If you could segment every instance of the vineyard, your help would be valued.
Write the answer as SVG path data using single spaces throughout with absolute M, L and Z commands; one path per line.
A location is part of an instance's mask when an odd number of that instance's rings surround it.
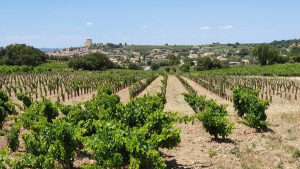
M 246 168 L 300 168 L 299 127 L 300 84 L 298 78 L 278 77 L 242 76 L 235 75 L 198 73 L 170 75 L 164 72 L 119 70 L 112 70 L 100 72 L 80 71 L 57 71 L 37 72 L 30 70 L 26 73 L 15 73 L 12 67 L 12 72 L 2 73 L 0 77 L 0 168 L 66 168 L 132 168 Z
M 298 63 L 292 63 L 290 64 L 278 64 L 265 66 L 261 67 L 261 66 L 254 65 L 243 67 L 233 67 L 225 69 L 219 69 L 201 72 L 201 74 L 214 75 L 230 75 L 249 76 L 253 75 L 262 76 L 281 76 L 286 77 L 299 76 L 300 74 L 300 64 Z
M 0 89 L 4 90 L 12 99 L 16 98 L 17 93 L 24 93 L 28 94 L 30 98 L 40 100 L 44 97 L 48 98 L 55 102 L 64 102 L 70 99 L 95 92 L 99 86 L 105 86 L 107 85 L 112 86 L 114 93 L 124 88 L 133 83 L 149 78 L 148 76 L 153 77 L 152 73 L 135 73 L 123 71 L 112 71 L 110 72 L 99 73 L 83 72 L 72 72 L 54 73 L 50 72 L 42 73 L 25 74 L 7 75 L 0 75 Z

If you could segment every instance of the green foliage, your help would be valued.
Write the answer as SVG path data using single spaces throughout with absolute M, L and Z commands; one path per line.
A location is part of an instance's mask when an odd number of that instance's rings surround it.
M 11 131 L 8 136 L 11 143 L 10 148 L 14 150 L 18 149 L 18 143 L 16 143 L 21 127 L 25 129 L 26 132 L 20 134 L 24 142 L 25 152 L 12 154 L 12 158 L 4 162 L 7 165 L 12 168 L 45 168 L 49 169 L 56 168 L 73 168 L 73 163 L 77 153 L 81 155 L 91 154 L 91 158 L 96 160 L 96 164 L 80 166 L 86 168 L 121 168 L 125 166 L 132 168 L 166 168 L 165 162 L 159 151 L 159 148 L 171 148 L 177 145 L 180 141 L 180 132 L 174 126 L 178 119 L 175 113 L 167 113 L 163 112 L 164 104 L 163 96 L 146 96 L 129 101 L 126 105 L 120 104 L 120 99 L 117 95 L 113 94 L 115 84 L 101 86 L 96 96 L 82 105 L 67 106 L 60 104 L 56 105 L 47 100 L 39 102 L 33 102 L 30 107 L 25 110 L 25 112 L 19 115 L 19 119 Z
M 209 134 L 215 136 L 213 137 L 217 138 L 220 136 L 223 138 L 227 137 L 228 135 L 232 133 L 233 128 L 234 124 L 227 118 L 228 114 L 226 110 L 226 107 L 222 105 L 217 105 L 217 103 L 215 101 L 211 100 L 209 101 L 208 101 L 207 105 L 204 110 L 204 111 L 200 113 L 198 117 L 201 122 L 202 122 L 203 126 Z
M 17 99 L 23 102 L 24 106 L 28 108 L 28 106 L 29 108 L 32 103 L 32 99 L 29 97 L 24 93 L 18 93 L 17 95 Z
M 267 116 L 265 112 L 269 104 L 270 103 L 266 100 L 260 100 L 258 96 L 258 92 L 252 89 L 241 87 L 233 90 L 233 98 L 234 106 L 237 111 L 239 116 L 246 119 L 246 123 L 251 127 L 258 129 L 265 129 L 266 127 L 266 122 Z
M 45 100 L 41 102 L 34 102 L 26 111 L 26 112 L 20 115 L 20 122 L 25 128 L 34 129 L 36 128 L 39 123 L 52 122 L 52 120 L 56 118 L 58 115 L 58 108 L 49 100 Z
M 254 48 L 252 52 L 253 56 L 258 59 L 258 60 L 262 66 L 265 65 L 277 63 L 284 63 L 288 61 L 288 58 L 287 58 L 280 56 L 278 51 L 270 47 L 269 45 L 265 44 L 261 44 Z
M 58 116 L 58 110 L 56 106 L 49 100 L 45 100 L 41 103 L 39 113 L 44 116 L 46 117 L 49 122 L 53 119 Z
M 197 95 L 197 91 L 195 91 L 195 89 L 189 85 L 189 83 L 181 77 L 177 75 L 176 77 L 179 79 L 183 86 L 187 89 L 189 93 L 193 95 Z M 189 95 L 184 95 L 187 96 Z
M 0 149 L 0 169 L 6 169 L 5 163 L 6 165 L 8 161 L 8 150 L 4 148 Z
M 77 136 L 76 130 L 79 131 L 81 130 L 76 129 L 73 125 L 63 120 L 57 119 L 50 123 L 39 123 L 38 130 L 33 130 L 29 133 L 22 135 L 25 143 L 26 152 L 32 155 L 33 159 L 40 159 L 42 156 L 42 159 L 49 159 L 45 161 L 40 161 L 42 162 L 31 167 L 36 168 L 41 168 L 45 165 L 53 164 L 55 160 L 59 162 L 64 168 L 72 168 L 75 155 L 75 152 L 79 145 L 79 142 Z M 25 162 L 28 163 L 28 161 Z
M 13 44 L 15 45 L 10 45 L 5 48 L 2 55 L 0 55 L 0 65 L 19 65 L 36 66 L 46 61 L 46 58 L 45 53 L 44 53 L 38 49 L 34 48 L 30 46 L 26 46 L 25 44 Z
M 64 70 L 68 68 L 68 64 L 67 63 L 69 62 L 63 61 L 58 61 L 48 60 L 48 61 L 36 67 L 35 66 L 35 71 L 39 72 L 46 71 L 53 71 L 58 70 L 56 71 L 63 70 Z
M 161 88 L 161 93 L 157 94 L 162 98 L 162 100 L 165 105 L 166 101 L 166 96 L 167 88 L 168 76 L 165 72 L 163 75 L 163 80 L 161 80 L 161 85 L 162 83 Z
M 222 105 L 218 105 L 214 100 L 206 100 L 205 96 L 199 96 L 195 94 L 184 94 L 185 101 L 192 107 L 194 111 L 198 113 L 197 116 L 200 121 L 201 121 L 203 126 L 209 134 L 214 136 L 217 140 L 218 139 L 220 135 L 223 139 L 224 138 L 231 134 L 234 126 L 234 123 L 229 120 L 228 117 L 228 113 L 226 110 L 226 106 Z
M 146 80 L 140 81 L 131 85 L 129 88 L 129 93 L 131 98 L 134 98 L 135 97 L 143 91 L 151 82 L 157 78 L 158 77 L 154 75 L 150 75 Z
M 300 47 L 292 47 L 289 52 L 288 56 L 293 60 L 291 61 L 298 62 L 299 64 L 300 60 Z
M 132 168 L 165 168 L 166 166 L 158 150 L 159 147 L 172 148 L 180 142 L 179 131 L 172 128 L 174 123 L 176 122 L 176 115 L 171 113 L 163 113 L 163 103 L 161 97 L 155 96 L 146 96 L 130 101 L 127 105 L 122 105 L 115 100 L 113 95 L 103 93 L 99 95 L 86 106 L 85 112 L 99 112 L 97 116 L 102 117 L 92 123 L 95 127 L 95 132 L 93 135 L 86 137 L 85 142 L 87 151 L 91 150 L 95 153 L 92 155 L 97 162 L 97 166 L 100 166 L 104 168 L 118 168 L 125 165 L 129 165 Z M 99 100 L 104 100 L 111 106 L 98 106 Z M 87 168 L 94 168 L 90 166 Z
M 167 57 L 167 58 L 169 61 L 170 65 L 176 65 L 180 64 L 180 57 L 178 56 L 174 56 L 176 55 L 169 54 Z
M 69 67 L 74 69 L 77 70 L 81 69 L 86 70 L 103 70 L 115 68 L 116 66 L 105 54 L 99 53 L 92 53 L 85 56 L 79 57 L 75 57 L 69 60 L 68 65 Z
M 157 63 L 151 63 L 151 70 L 158 70 L 160 67 L 161 66 Z
M 16 113 L 15 108 L 14 104 L 10 101 L 8 97 L 4 91 L 0 90 L 0 126 L 1 128 L 3 124 L 5 120 L 5 119 L 8 115 Z
M 18 139 L 20 132 L 20 126 L 18 125 L 14 125 L 11 129 L 11 131 L 6 135 L 8 143 L 8 147 L 13 151 L 16 151 L 18 149 L 19 145 L 19 139 Z
M 180 70 L 183 72 L 185 72 L 185 73 L 190 71 L 190 66 L 187 64 L 182 64 L 184 65 L 180 66 Z
M 207 105 L 207 101 L 205 97 L 206 96 L 200 96 L 193 94 L 184 94 L 184 98 L 187 103 L 192 107 L 195 112 L 200 112 L 204 111 L 204 110 Z
M 7 74 L 18 73 L 22 73 L 31 72 L 33 69 L 33 67 L 29 66 L 13 66 L 1 65 L 0 68 L 0 74 Z
M 206 71 L 198 72 L 202 74 L 213 75 L 251 75 L 270 76 L 300 76 L 300 63 L 290 63 L 288 64 L 279 64 L 263 66 L 254 66 L 232 67 L 226 69 L 222 69 Z
M 209 57 L 199 57 L 197 60 L 197 65 L 195 69 L 199 71 L 208 70 L 219 69 L 223 67 L 224 67 L 221 62 L 221 61 L 217 59 L 213 59 Z
M 128 69 L 135 70 L 142 70 L 142 67 L 135 63 L 130 62 L 128 66 Z

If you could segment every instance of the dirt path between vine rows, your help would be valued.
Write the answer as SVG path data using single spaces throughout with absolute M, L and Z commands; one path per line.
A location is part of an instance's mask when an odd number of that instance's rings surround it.
M 229 101 L 220 97 L 212 92 L 206 89 L 195 82 L 189 79 L 183 77 L 193 89 L 195 89 L 198 93 L 198 95 L 202 95 L 206 96 L 207 99 L 211 99 L 216 100 L 216 102 L 220 104 L 224 104 L 228 106 L 227 109 L 227 111 L 233 113 L 234 111 L 233 104 Z
M 147 94 L 152 95 L 154 95 L 161 92 L 161 85 L 162 85 L 161 81 L 163 78 L 164 77 L 160 76 L 156 78 L 151 84 L 146 87 L 146 89 L 141 92 L 138 96 L 139 97 L 141 97 Z
M 129 87 L 127 87 L 123 89 L 118 92 L 117 94 L 120 98 L 121 103 L 124 103 L 125 104 L 130 100 Z
M 201 168 L 205 168 L 214 169 L 218 168 L 231 169 L 252 169 L 281 168 L 292 169 L 300 167 L 300 157 L 297 153 L 300 148 L 300 112 L 297 114 L 288 114 L 283 113 L 278 116 L 271 116 L 268 121 L 270 124 L 270 132 L 259 133 L 243 124 L 237 123 L 237 118 L 231 111 L 230 118 L 235 124 L 235 128 L 230 136 L 225 141 L 219 142 L 212 139 L 202 126 L 201 122 L 197 121 L 193 124 L 180 124 L 176 125 L 181 129 L 181 143 L 176 147 L 170 150 L 162 149 L 161 151 L 165 158 L 168 168 L 184 169 Z M 205 95 L 209 99 L 214 99 L 220 104 L 227 104 L 233 106 L 229 102 L 208 91 L 196 83 L 188 80 L 188 83 L 197 91 L 199 95 Z
M 193 110 L 184 99 L 183 93 L 187 93 L 187 91 L 177 78 L 174 76 L 172 75 L 168 77 L 167 89 L 166 96 L 167 103 L 165 105 L 164 111 L 169 112 L 178 112 L 184 115 L 193 115 L 195 112 Z

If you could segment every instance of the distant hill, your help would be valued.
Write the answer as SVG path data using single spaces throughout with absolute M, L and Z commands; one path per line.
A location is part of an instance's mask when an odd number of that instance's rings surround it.
M 46 52 L 53 52 L 61 49 L 57 48 L 39 48 L 41 51 Z
M 276 48 L 288 48 L 292 45 L 296 45 L 299 46 L 300 44 L 300 39 L 291 39 L 293 40 L 288 40 L 274 41 L 270 43 L 270 45 Z

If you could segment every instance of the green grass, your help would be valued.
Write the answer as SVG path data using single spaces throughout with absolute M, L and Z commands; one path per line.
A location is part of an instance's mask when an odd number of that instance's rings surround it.
M 48 61 L 47 62 L 40 65 L 36 67 L 35 66 L 35 70 L 43 70 L 47 71 L 48 70 L 63 70 L 68 68 L 68 65 L 66 61 L 52 61 L 54 60 L 50 61 L 52 60 Z
M 231 67 L 226 69 L 208 70 L 210 71 L 193 72 L 196 73 L 213 75 L 251 75 L 270 76 L 300 76 L 300 63 L 290 63 L 288 64 L 281 64 L 265 66 L 251 66 L 235 67 Z
M 0 65 L 0 74 L 6 74 L 21 73 L 36 72 L 53 71 L 60 71 L 68 69 L 68 66 L 66 61 L 47 61 L 47 62 L 35 67 L 29 66 L 14 66 Z
M 30 72 L 34 69 L 30 66 L 14 66 L 0 65 L 0 74 L 10 74 L 15 73 L 26 72 Z

